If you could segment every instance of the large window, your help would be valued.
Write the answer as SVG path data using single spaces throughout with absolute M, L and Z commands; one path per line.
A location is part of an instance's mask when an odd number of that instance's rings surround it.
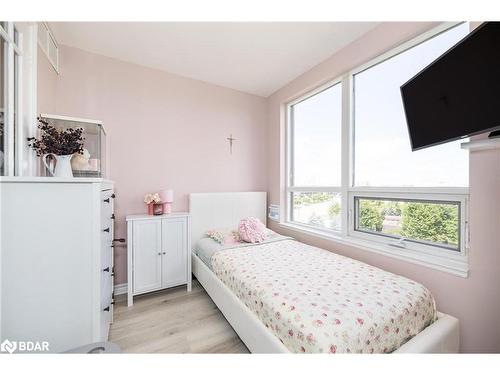
M 400 90 L 401 86 L 466 35 L 468 31 L 468 24 L 464 23 L 377 64 L 369 67 L 353 75 L 354 117 L 354 181 L 356 186 L 413 186 L 424 187 L 447 186 L 468 186 L 468 153 L 459 148 L 460 141 L 448 143 L 414 152 L 411 149 Z
M 341 224 L 340 210 L 341 200 L 341 137 L 342 115 L 342 100 L 341 83 L 337 83 L 290 105 L 289 109 L 290 123 L 290 135 L 289 144 L 291 152 L 290 163 L 289 185 L 288 189 L 291 209 L 289 213 L 290 220 L 302 224 L 333 230 L 340 230 Z
M 459 141 L 412 152 L 399 87 L 469 33 L 469 24 L 463 23 L 456 25 L 443 25 L 347 74 L 334 84 L 317 90 L 288 104 L 287 129 L 287 172 L 285 225 L 350 242 L 390 255 L 424 263 L 462 275 L 467 275 L 467 248 L 468 152 L 461 149 Z

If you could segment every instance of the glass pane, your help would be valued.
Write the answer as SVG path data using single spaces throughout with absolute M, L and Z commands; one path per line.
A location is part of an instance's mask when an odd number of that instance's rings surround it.
M 341 112 L 342 108 L 341 97 L 341 84 L 337 84 L 297 104 L 292 107 L 293 117 L 293 156 L 292 160 L 293 166 L 293 186 L 340 186 L 341 182 Z
M 48 35 L 47 30 L 45 26 L 42 22 L 38 22 L 38 31 L 37 33 L 38 41 L 40 44 L 42 49 L 45 51 L 47 50 L 47 41 Z
M 413 200 L 399 200 L 355 197 L 356 217 L 355 230 L 399 238 L 403 238 L 418 242 L 430 243 L 455 250 L 459 249 L 460 202 L 433 202 Z
M 340 230 L 341 226 L 341 193 L 321 192 L 293 192 L 291 197 L 292 201 L 292 216 L 291 220 L 296 222 L 329 229 Z
M 73 158 L 72 168 L 74 177 L 106 177 L 105 153 L 106 141 L 106 135 L 101 124 L 94 122 L 87 122 L 76 120 L 53 118 L 49 116 L 41 118 L 59 131 L 62 131 L 71 128 L 75 129 L 79 128 L 83 129 L 84 149 L 82 156 L 77 158 Z
M 355 160 L 355 186 L 416 186 L 420 187 L 441 186 L 468 186 L 468 151 L 460 149 L 461 140 L 413 152 L 412 153 L 400 91 L 400 86 L 465 36 L 469 30 L 468 24 L 462 24 L 394 57 L 368 69 L 354 76 Z
M 4 176 L 4 152 L 5 148 L 4 144 L 5 118 L 5 103 L 4 96 L 6 80 L 4 75 L 5 73 L 5 43 L 2 37 L 0 37 L 0 176 Z

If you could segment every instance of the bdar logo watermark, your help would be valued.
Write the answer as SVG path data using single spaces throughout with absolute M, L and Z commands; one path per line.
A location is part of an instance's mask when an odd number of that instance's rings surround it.
M 17 347 L 17 342 L 12 342 L 6 339 L 0 345 L 0 351 L 3 352 L 7 352 L 11 354 L 16 351 Z
M 34 352 L 49 352 L 49 343 L 46 341 L 11 341 L 7 339 L 0 344 L 0 352 L 9 353 L 11 354 L 17 352 L 27 352 L 25 353 Z

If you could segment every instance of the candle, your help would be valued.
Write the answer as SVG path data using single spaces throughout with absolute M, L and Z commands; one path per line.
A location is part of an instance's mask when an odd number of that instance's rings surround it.
M 171 203 L 174 201 L 173 196 L 173 190 L 169 189 L 164 189 L 166 190 L 161 190 L 159 194 L 162 203 Z

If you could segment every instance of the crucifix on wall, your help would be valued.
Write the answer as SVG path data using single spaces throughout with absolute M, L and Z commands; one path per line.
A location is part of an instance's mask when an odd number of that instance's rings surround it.
M 233 141 L 234 141 L 238 140 L 231 135 L 233 134 L 230 134 L 230 135 L 227 139 L 229 143 L 230 152 L 231 156 L 232 154 Z

